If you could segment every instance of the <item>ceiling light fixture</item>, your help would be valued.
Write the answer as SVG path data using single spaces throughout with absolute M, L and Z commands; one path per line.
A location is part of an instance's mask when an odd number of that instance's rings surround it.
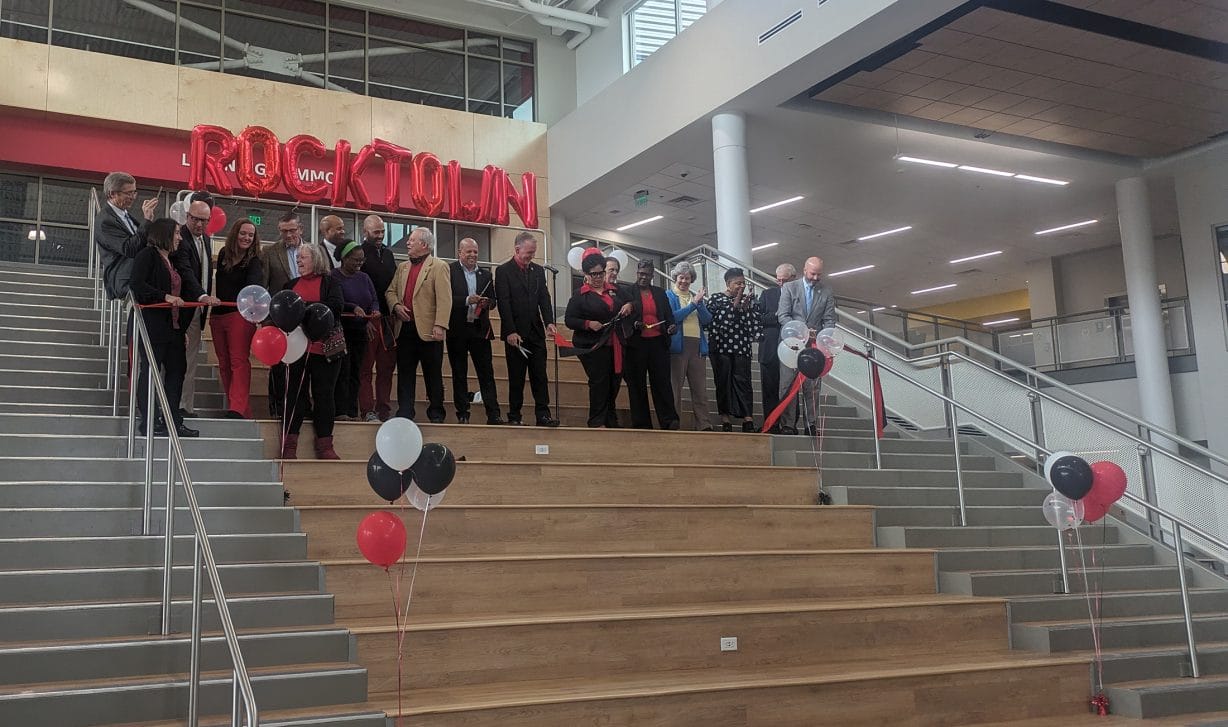
M 751 248 L 752 253 L 753 252 L 773 247 L 778 245 L 778 242 L 771 242 L 760 245 Z
M 1000 250 L 956 259 L 949 260 L 949 264 L 957 264 L 994 256 L 1001 254 L 1004 252 Z
M 952 284 L 947 284 L 919 290 L 911 291 L 911 295 L 916 295 L 958 287 L 956 283 L 950 283 Z
M 897 159 L 904 162 L 914 163 L 939 167 L 946 168 L 955 168 L 959 166 L 958 164 L 954 163 L 907 156 L 898 156 Z
M 571 244 L 571 247 L 575 247 L 590 242 L 590 240 L 588 239 L 583 239 L 576 241 Z
M 1093 219 L 1038 231 L 1037 230 L 1034 234 L 1039 236 L 1087 226 L 1098 223 L 1098 219 Z
M 662 219 L 664 215 L 658 215 L 616 228 L 616 231 L 620 232 Z
M 869 235 L 857 238 L 857 241 L 866 241 L 906 231 L 912 229 L 912 226 L 904 226 L 901 227 L 876 233 Z
M 1010 323 L 1017 322 L 1021 319 L 1018 317 L 1012 317 L 1008 318 L 992 321 L 988 321 L 981 324 L 987 326 L 1000 325 Z
M 1017 179 L 1034 182 L 1059 186 L 1066 186 L 1070 183 L 1067 181 L 1054 179 L 1022 174 L 1016 174 L 1013 176 Z
M 753 214 L 763 211 L 795 202 L 804 199 L 804 196 L 799 195 L 790 198 L 752 209 L 748 213 Z
M 873 269 L 876 265 L 870 264 L 828 274 L 828 277 L 836 277 L 866 270 Z
M 986 168 L 967 165 L 959 165 L 958 169 L 965 171 L 989 175 L 1005 177 L 1014 177 L 1016 173 Z
M 879 307 L 875 307 L 871 309 L 871 312 L 876 312 L 885 310 L 886 308 L 885 306 L 881 306 Z

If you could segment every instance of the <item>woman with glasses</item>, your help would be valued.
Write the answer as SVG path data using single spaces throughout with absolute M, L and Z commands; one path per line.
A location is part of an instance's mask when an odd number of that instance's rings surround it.
M 569 301 L 565 313 L 565 323 L 573 332 L 573 346 L 581 351 L 579 357 L 588 379 L 589 397 L 588 426 L 592 428 L 607 428 L 608 420 L 614 417 L 613 402 L 617 394 L 618 376 L 622 370 L 623 346 L 622 331 L 614 322 L 616 317 L 630 314 L 631 303 L 625 300 L 616 286 L 606 283 L 606 259 L 597 248 L 590 248 L 583 257 L 581 265 L 586 281 Z
M 709 355 L 706 328 L 712 324 L 712 317 L 705 302 L 705 289 L 693 293 L 690 288 L 697 277 L 690 263 L 684 261 L 677 264 L 670 273 L 675 285 L 666 293 L 678 327 L 672 337 L 670 350 L 673 393 L 676 410 L 681 414 L 681 397 L 684 377 L 689 385 L 695 429 L 702 431 L 712 431 L 709 404 L 707 397 L 706 367 L 705 360 Z

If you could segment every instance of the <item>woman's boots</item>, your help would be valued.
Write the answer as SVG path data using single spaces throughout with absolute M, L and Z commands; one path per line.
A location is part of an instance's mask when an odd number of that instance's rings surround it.
M 297 446 L 299 435 L 295 434 L 286 434 L 283 442 L 281 452 L 281 459 L 297 459 Z
M 315 442 L 316 459 L 324 460 L 340 460 L 339 456 L 335 451 L 333 445 L 333 437 L 316 437 Z

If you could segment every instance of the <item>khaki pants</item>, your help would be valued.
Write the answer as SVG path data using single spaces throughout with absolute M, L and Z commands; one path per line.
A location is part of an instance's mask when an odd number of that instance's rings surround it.
M 700 338 L 683 337 L 683 353 L 671 355 L 671 374 L 676 411 L 681 414 L 682 383 L 685 376 L 690 388 L 695 430 L 704 430 L 711 427 L 710 416 L 710 406 L 707 398 L 706 367 L 704 359 L 700 354 Z
M 193 313 L 193 318 L 185 333 L 186 365 L 182 393 L 179 407 L 189 414 L 195 414 L 195 407 L 194 403 L 197 368 L 200 356 L 202 331 L 201 322 L 204 309 L 190 309 Z

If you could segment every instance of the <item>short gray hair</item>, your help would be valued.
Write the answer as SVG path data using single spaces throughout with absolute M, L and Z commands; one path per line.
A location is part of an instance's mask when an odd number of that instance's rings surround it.
M 679 276 L 684 274 L 689 275 L 691 282 L 695 281 L 697 276 L 692 266 L 689 262 L 683 261 L 675 265 L 671 272 L 671 279 L 676 280 Z
M 435 237 L 430 228 L 424 226 L 414 227 L 409 236 L 417 235 L 420 240 L 433 251 L 435 248 Z
M 119 192 L 121 187 L 130 184 L 136 185 L 136 180 L 131 174 L 121 171 L 117 171 L 108 174 L 103 181 L 103 188 L 104 196 L 108 197 L 115 193 Z
M 522 231 L 514 238 L 514 248 L 520 248 L 525 242 L 530 241 L 537 242 L 537 237 L 533 233 L 526 231 Z
M 328 261 L 326 252 L 319 245 L 305 242 L 299 246 L 299 254 L 305 251 L 311 254 L 312 258 L 312 272 L 321 275 L 329 275 L 331 272 L 331 265 Z
M 775 271 L 777 275 L 785 275 L 792 278 L 796 277 L 797 273 L 795 266 L 789 263 L 783 263 L 778 265 Z M 784 273 L 781 272 L 783 269 Z

